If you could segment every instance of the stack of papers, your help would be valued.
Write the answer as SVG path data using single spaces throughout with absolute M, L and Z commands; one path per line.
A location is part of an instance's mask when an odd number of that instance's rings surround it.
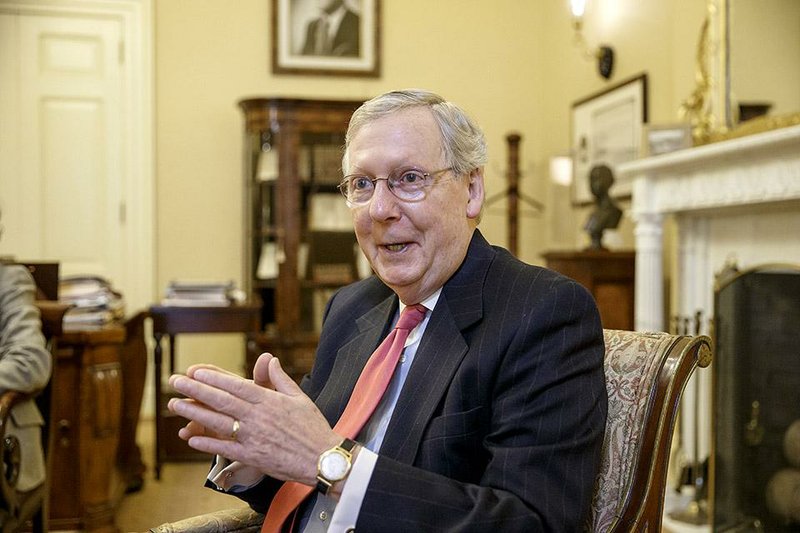
M 166 306 L 209 306 L 214 307 L 227 306 L 240 298 L 239 292 L 232 281 L 225 282 L 187 281 L 171 281 L 168 286 L 165 295 L 161 303 Z
M 124 300 L 121 294 L 114 290 L 108 280 L 99 276 L 85 275 L 65 276 L 59 280 L 59 301 L 75 306 L 68 310 L 64 317 L 64 325 L 78 327 L 101 326 L 124 318 Z

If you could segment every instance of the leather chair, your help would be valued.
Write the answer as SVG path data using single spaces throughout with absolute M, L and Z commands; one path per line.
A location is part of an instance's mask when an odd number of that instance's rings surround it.
M 605 368 L 609 408 L 603 447 L 601 469 L 596 481 L 591 511 L 586 530 L 596 532 L 660 531 L 671 441 L 677 418 L 680 396 L 696 366 L 705 367 L 711 363 L 710 339 L 704 336 L 690 337 L 660 333 L 604 330 L 606 347 Z M 155 533 L 258 533 L 264 516 L 245 507 L 211 513 L 161 525 L 149 531 Z
M 0 441 L 2 445 L 2 475 L 0 475 L 0 521 L 3 533 L 22 530 L 30 521 L 33 533 L 42 533 L 48 531 L 47 519 L 49 511 L 48 505 L 50 481 L 50 458 L 52 454 L 53 436 L 54 429 L 51 423 L 52 402 L 51 385 L 54 379 L 51 374 L 51 380 L 41 391 L 31 394 L 10 390 L 0 395 Z M 45 422 L 42 432 L 42 442 L 45 451 L 46 471 L 45 483 L 31 491 L 23 492 L 17 491 L 16 484 L 20 461 L 18 440 L 5 435 L 11 411 L 16 404 L 31 397 L 35 395 L 35 400 Z M 63 316 L 71 306 L 49 301 L 36 301 L 41 314 L 42 330 L 51 353 L 55 354 L 55 345 L 62 332 Z M 55 373 L 55 360 L 52 366 Z

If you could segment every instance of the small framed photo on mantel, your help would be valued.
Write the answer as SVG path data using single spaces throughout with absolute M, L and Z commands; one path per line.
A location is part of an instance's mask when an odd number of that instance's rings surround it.
M 590 205 L 594 200 L 589 184 L 589 175 L 595 166 L 604 165 L 610 168 L 613 174 L 617 165 L 640 157 L 644 126 L 648 119 L 647 90 L 647 75 L 643 73 L 576 102 L 572 105 L 571 126 L 571 150 L 573 161 L 572 198 L 573 205 L 581 206 Z M 632 183 L 622 183 L 616 182 L 611 188 L 609 192 L 613 198 L 630 198 Z
M 687 124 L 662 124 L 658 125 L 646 125 L 644 134 L 645 136 L 642 149 L 642 155 L 647 157 L 665 154 L 692 147 L 693 143 L 691 125 Z
M 272 0 L 272 73 L 282 74 L 325 75 L 375 77 L 380 75 L 380 0 Z

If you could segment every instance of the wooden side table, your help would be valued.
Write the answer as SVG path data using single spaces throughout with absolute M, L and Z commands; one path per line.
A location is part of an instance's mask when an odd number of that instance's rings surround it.
M 578 251 L 550 252 L 543 254 L 548 267 L 574 279 L 586 287 L 593 294 L 599 310 L 603 327 L 609 329 L 634 330 L 634 322 L 635 251 L 584 250 Z
M 54 402 L 52 420 L 55 425 L 53 437 L 52 477 L 50 495 L 50 527 L 54 530 L 80 530 L 94 532 L 117 532 L 114 517 L 116 506 L 124 490 L 117 466 L 117 456 L 122 398 L 122 381 L 119 349 L 125 339 L 125 329 L 122 325 L 114 324 L 97 329 L 65 330 L 58 340 L 55 362 L 57 366 L 53 388 Z
M 178 438 L 176 434 L 181 420 L 166 409 L 166 398 L 161 384 L 162 374 L 162 351 L 161 340 L 166 335 L 169 340 L 169 368 L 170 374 L 175 372 L 175 338 L 177 334 L 242 333 L 246 335 L 245 373 L 249 375 L 253 372 L 250 366 L 255 359 L 256 337 L 259 329 L 261 306 L 253 303 L 248 303 L 221 307 L 151 306 L 150 311 L 153 327 L 154 345 L 155 431 L 155 479 L 160 479 L 161 466 L 167 459 L 176 460 L 195 460 L 206 456 L 178 442 L 168 450 L 167 445 L 174 443 Z

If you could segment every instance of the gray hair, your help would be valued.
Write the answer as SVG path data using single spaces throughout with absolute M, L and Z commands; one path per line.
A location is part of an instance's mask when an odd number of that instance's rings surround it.
M 351 140 L 364 125 L 402 110 L 415 107 L 426 107 L 430 109 L 441 133 L 443 149 L 446 162 L 456 175 L 462 175 L 485 165 L 487 160 L 487 148 L 483 132 L 467 114 L 457 106 L 432 92 L 420 89 L 406 89 L 387 92 L 364 103 L 354 112 L 350 120 L 345 139 L 345 147 L 342 162 L 343 173 L 348 174 L 349 158 L 349 149 Z

